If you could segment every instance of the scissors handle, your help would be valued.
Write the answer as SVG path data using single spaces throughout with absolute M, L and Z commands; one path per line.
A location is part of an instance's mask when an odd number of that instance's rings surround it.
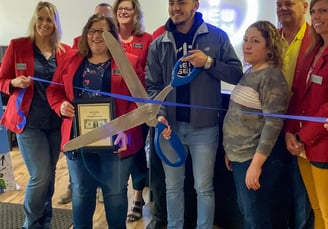
M 174 66 L 172 72 L 172 76 L 171 85 L 174 87 L 176 87 L 184 85 L 190 83 L 198 74 L 201 70 L 201 68 L 197 67 L 193 67 L 193 69 L 188 75 L 184 76 L 182 76 L 178 75 L 178 72 L 183 61 L 181 60 L 185 57 L 183 57 L 179 59 Z
M 162 151 L 160 145 L 160 136 L 162 132 L 167 127 L 164 123 L 158 122 L 155 128 L 155 133 L 154 144 L 156 152 L 160 159 L 169 166 L 176 167 L 183 165 L 185 163 L 187 155 L 183 145 L 178 137 L 174 131 L 172 131 L 170 139 L 168 140 L 173 148 L 177 154 L 178 160 L 175 162 L 171 162 L 165 155 Z

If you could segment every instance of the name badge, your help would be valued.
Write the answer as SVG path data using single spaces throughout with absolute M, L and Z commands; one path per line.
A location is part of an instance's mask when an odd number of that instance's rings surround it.
M 19 70 L 26 70 L 26 64 L 24 63 L 17 63 L 16 65 L 16 69 Z
M 118 69 L 113 69 L 113 74 L 116 75 L 121 75 L 120 70 Z
M 142 49 L 143 48 L 143 44 L 141 43 L 137 43 L 133 44 L 133 47 L 136 48 Z
M 311 82 L 321 85 L 323 80 L 322 76 L 317 75 L 313 74 L 311 76 Z

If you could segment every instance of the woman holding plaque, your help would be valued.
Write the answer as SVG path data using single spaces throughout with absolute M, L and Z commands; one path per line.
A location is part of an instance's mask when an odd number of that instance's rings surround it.
M 55 173 L 57 163 L 60 151 L 60 143 L 61 139 L 60 130 L 61 120 L 51 108 L 48 103 L 45 95 L 48 84 L 32 80 L 29 76 L 34 76 L 46 80 L 51 80 L 56 68 L 63 60 L 64 55 L 69 46 L 60 43 L 61 33 L 61 28 L 58 11 L 54 5 L 48 2 L 40 2 L 37 5 L 31 19 L 27 37 L 20 38 L 11 40 L 2 62 L 0 73 L 0 91 L 6 94 L 10 95 L 6 110 L 2 118 L 1 123 L 7 128 L 16 134 L 19 149 L 30 176 L 25 190 L 24 205 L 25 220 L 22 228 L 49 228 L 52 215 L 52 206 L 51 202 L 54 191 Z
M 79 114 L 75 107 L 75 101 L 84 100 L 88 102 L 110 99 L 99 95 L 99 91 L 131 96 L 118 68 L 106 46 L 102 34 L 106 29 L 118 40 L 117 28 L 111 18 L 97 14 L 90 17 L 83 29 L 79 49 L 68 53 L 66 61 L 57 68 L 53 81 L 64 84 L 64 86 L 52 84 L 47 91 L 47 95 L 50 105 L 55 112 L 63 118 L 62 127 L 62 146 L 75 136 L 78 127 L 72 123 L 82 123 L 78 118 L 87 114 Z M 128 206 L 127 193 L 127 185 L 134 157 L 128 157 L 139 151 L 143 145 L 140 127 L 135 127 L 124 132 L 120 132 L 112 144 L 120 146 L 116 152 L 111 146 L 105 147 L 86 147 L 78 150 L 65 153 L 68 161 L 68 166 L 72 187 L 72 200 L 74 228 L 91 228 L 96 204 L 96 190 L 98 186 L 102 189 L 107 222 L 111 229 L 121 229 L 126 228 L 126 214 Z M 114 116 L 118 117 L 136 108 L 136 103 L 124 100 L 114 99 Z M 144 79 L 143 70 L 137 61 L 137 57 L 127 54 L 128 58 L 136 71 L 140 81 Z M 99 120 L 91 120 L 87 118 L 82 120 L 83 128 L 97 125 L 107 117 L 100 117 Z M 91 110 L 97 112 L 98 107 L 94 106 Z M 85 111 L 89 108 L 85 106 Z

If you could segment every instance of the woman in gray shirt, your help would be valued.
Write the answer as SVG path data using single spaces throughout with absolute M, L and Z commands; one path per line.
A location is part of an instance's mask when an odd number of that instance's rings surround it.
M 264 228 L 268 229 L 272 228 L 270 208 L 270 190 L 274 182 L 270 178 L 270 174 L 275 172 L 270 162 L 270 154 L 283 126 L 283 119 L 259 115 L 258 113 L 285 113 L 288 103 L 289 94 L 287 84 L 282 71 L 283 57 L 281 47 L 283 47 L 281 38 L 275 26 L 266 21 L 258 21 L 250 26 L 245 33 L 243 45 L 243 52 L 244 60 L 251 66 L 244 74 L 244 75 L 232 92 L 228 111 L 225 117 L 223 128 L 223 142 L 226 155 L 226 165 L 229 170 L 233 172 L 234 181 L 237 190 L 238 202 L 239 207 L 244 217 L 246 228 Z M 257 114 L 251 114 L 246 112 L 257 112 Z

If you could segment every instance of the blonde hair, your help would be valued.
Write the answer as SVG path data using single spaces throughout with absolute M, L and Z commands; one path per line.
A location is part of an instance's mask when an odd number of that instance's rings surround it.
M 141 7 L 141 6 L 138 0 L 116 0 L 113 5 L 113 18 L 119 30 L 119 24 L 117 18 L 117 13 L 119 4 L 124 1 L 130 1 L 134 10 L 134 17 L 132 33 L 134 35 L 143 35 L 145 31 L 145 28 L 143 18 L 143 13 Z
M 48 2 L 44 2 L 40 1 L 37 5 L 34 12 L 29 25 L 28 36 L 34 41 L 36 37 L 36 24 L 38 20 L 38 14 L 41 9 L 46 9 L 51 20 L 51 21 L 54 25 L 54 30 L 52 34 L 50 39 L 50 43 L 52 50 L 56 51 L 63 50 L 63 49 L 60 43 L 61 38 L 62 34 L 61 24 L 60 21 L 59 14 L 56 8 L 52 3 Z

